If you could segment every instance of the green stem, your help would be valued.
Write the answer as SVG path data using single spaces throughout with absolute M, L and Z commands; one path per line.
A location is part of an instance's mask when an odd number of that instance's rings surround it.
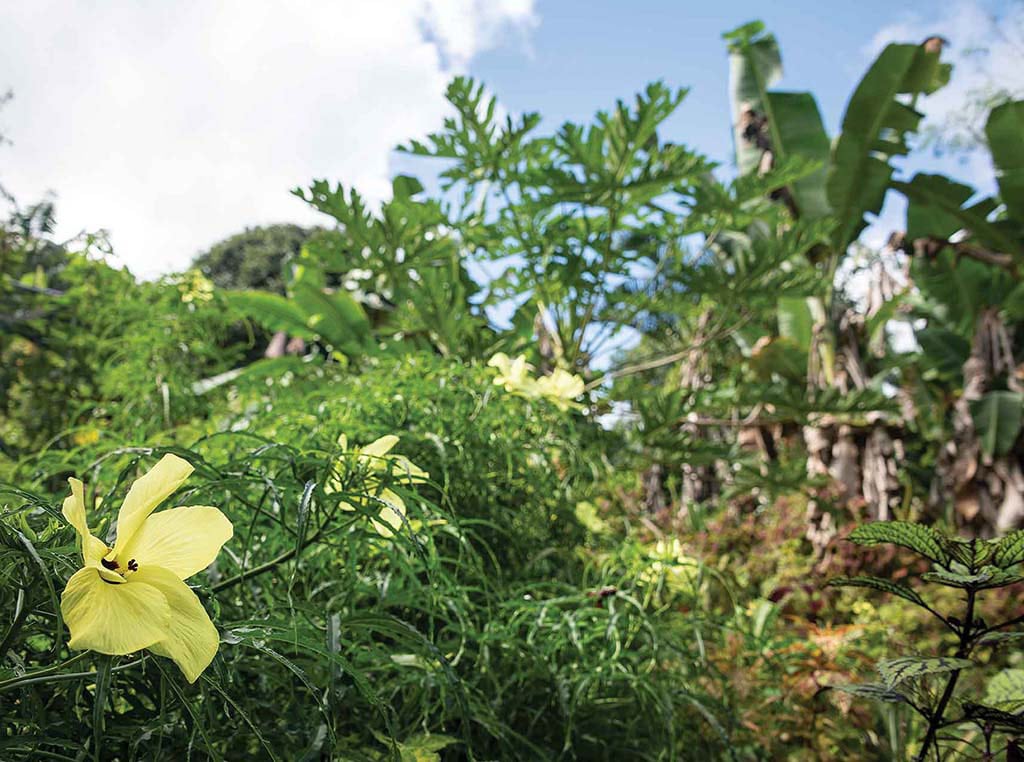
M 233 577 L 224 580 L 211 586 L 212 592 L 217 593 L 234 586 L 246 580 L 271 570 L 277 566 L 290 560 L 298 554 L 301 549 L 308 547 L 323 537 L 328 526 L 333 524 L 337 511 L 331 512 L 313 535 L 302 541 L 300 545 L 286 551 L 264 563 L 241 572 Z M 335 529 L 343 530 L 360 520 L 360 516 L 356 514 L 353 519 L 343 524 Z
M 988 627 L 981 631 L 978 636 L 984 635 L 1001 629 L 1010 626 L 1024 623 L 1024 615 L 1019 616 L 1014 618 Z
M 943 693 L 930 718 L 928 729 L 921 750 L 916 758 L 918 762 L 923 762 L 932 744 L 936 742 L 936 736 L 942 724 L 944 714 L 951 699 L 960 675 L 961 670 L 954 670 L 950 675 Z M 956 658 L 966 658 L 969 654 L 971 649 L 974 611 L 976 591 L 970 589 L 967 593 L 967 609 L 964 623 L 960 633 L 960 642 L 956 654 Z
M 87 651 L 84 651 L 65 661 L 53 666 L 3 681 L 0 681 L 0 692 L 25 684 L 36 681 L 39 678 L 44 678 L 59 673 L 66 667 L 83 660 L 91 654 Z
M 298 553 L 298 548 L 293 548 L 262 564 L 244 571 L 235 576 L 222 581 L 211 586 L 212 592 L 219 592 L 234 586 L 250 578 L 258 575 L 270 570 L 294 557 Z
M 5 683 L 0 685 L 0 692 L 8 687 L 19 687 L 38 682 L 52 682 L 97 677 L 97 670 L 67 673 L 62 672 L 55 675 L 48 675 L 44 674 L 48 669 L 20 677 L 14 680 L 15 685 L 9 686 Z M 148 654 L 144 654 L 140 657 L 132 661 L 112 667 L 110 672 L 121 672 L 132 668 L 142 663 L 148 658 Z M 57 667 L 65 666 L 74 660 L 68 660 Z M 86 656 L 90 652 L 83 652 L 78 658 Z

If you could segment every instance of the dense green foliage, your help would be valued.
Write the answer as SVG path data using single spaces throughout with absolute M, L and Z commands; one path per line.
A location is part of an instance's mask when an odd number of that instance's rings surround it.
M 194 266 L 219 288 L 238 289 L 256 288 L 276 292 L 283 292 L 283 274 L 287 262 L 296 257 L 314 232 L 296 225 L 281 224 L 264 227 L 255 227 L 234 235 L 216 244 L 195 259 Z
M 1024 559 L 1024 530 L 1018 530 L 999 540 L 949 538 L 927 526 L 902 522 L 878 522 L 856 528 L 849 536 L 851 542 L 868 546 L 888 543 L 912 550 L 932 563 L 932 570 L 921 574 L 926 582 L 964 591 L 963 614 L 953 615 L 937 612 L 913 588 L 876 577 L 866 576 L 832 579 L 832 585 L 877 589 L 903 599 L 935 616 L 956 638 L 954 655 L 933 657 L 911 656 L 881 661 L 876 667 L 883 682 L 833 686 L 844 692 L 885 702 L 907 704 L 918 714 L 926 729 L 916 759 L 923 762 L 944 737 L 944 730 L 951 725 L 974 725 L 982 736 L 983 754 L 990 759 L 1002 747 L 1003 735 L 1018 736 L 1024 728 L 1024 720 L 1019 716 L 1022 700 L 1018 692 L 1024 671 L 1010 668 L 990 678 L 983 702 L 960 694 L 955 711 L 951 701 L 961 674 L 982 665 L 969 658 L 978 650 L 1005 648 L 1020 639 L 1022 633 L 1011 628 L 1024 622 L 1022 616 L 989 624 L 978 613 L 979 597 L 988 591 L 1000 591 L 1024 581 L 1014 570 Z
M 329 220 L 326 228 L 256 227 L 215 246 L 186 273 L 146 283 L 105 263 L 101 239 L 53 242 L 51 205 L 14 209 L 0 232 L 0 759 L 560 760 L 1014 758 L 1024 703 L 1014 624 L 1019 624 L 1024 506 L 1024 285 L 1024 102 L 1004 101 L 985 120 L 999 195 L 990 199 L 940 174 L 903 175 L 894 162 L 911 150 L 925 99 L 951 78 L 938 41 L 886 47 L 851 95 L 838 137 L 827 136 L 813 95 L 775 89 L 783 71 L 777 40 L 756 23 L 728 33 L 737 175 L 726 182 L 718 165 L 664 133 L 686 94 L 655 82 L 627 103 L 545 133 L 538 114 L 506 117 L 479 83 L 457 78 L 450 86 L 451 115 L 437 133 L 402 148 L 441 176 L 442 193 L 432 197 L 414 176 L 394 177 L 392 199 L 374 208 L 353 189 L 319 179 L 296 192 Z M 82 563 L 75 531 L 61 512 L 69 475 L 83 480 L 89 527 L 109 545 L 129 485 L 168 452 L 196 467 L 172 504 L 219 507 L 235 531 L 210 567 L 188 579 L 219 632 L 218 654 L 194 684 L 153 649 L 108 655 L 71 649 L 60 594 Z M 878 252 L 859 238 L 891 193 L 907 199 L 905 226 Z M 388 440 L 391 458 L 367 459 L 361 451 Z

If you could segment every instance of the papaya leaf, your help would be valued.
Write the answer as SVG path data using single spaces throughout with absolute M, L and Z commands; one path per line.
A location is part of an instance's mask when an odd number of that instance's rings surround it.
M 900 521 L 879 521 L 859 526 L 851 532 L 847 539 L 859 545 L 872 546 L 883 544 L 893 544 L 912 550 L 942 566 L 948 566 L 951 560 L 946 539 L 931 527 Z
M 887 688 L 892 689 L 909 680 L 916 680 L 930 675 L 947 673 L 973 667 L 974 663 L 966 659 L 943 657 L 922 658 L 918 657 L 903 657 L 879 662 L 877 669 Z
M 409 199 L 423 192 L 424 188 L 422 184 L 417 178 L 412 176 L 399 174 L 395 176 L 392 181 L 393 193 L 393 198 Z

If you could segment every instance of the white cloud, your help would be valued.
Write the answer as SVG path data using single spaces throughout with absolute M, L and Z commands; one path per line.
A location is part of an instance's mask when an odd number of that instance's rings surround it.
M 443 55 L 456 68 L 464 68 L 477 52 L 494 47 L 510 27 L 526 31 L 537 23 L 534 7 L 534 0 L 426 0 L 423 18 L 428 37 L 441 41 Z
M 69 236 L 83 229 L 108 228 L 119 259 L 143 277 L 181 268 L 201 249 L 244 226 L 279 221 L 318 221 L 288 190 L 318 177 L 341 180 L 376 200 L 388 195 L 390 150 L 398 143 L 436 128 L 445 114 L 444 87 L 453 74 L 464 70 L 475 55 L 500 43 L 508 31 L 528 31 L 536 22 L 532 0 L 391 0 L 379 3 L 316 0 L 159 3 L 36 0 L 6 5 L 0 35 L 0 89 L 14 89 L 15 99 L 0 112 L 0 129 L 14 144 L 0 147 L 0 182 L 25 203 L 55 190 L 60 234 Z

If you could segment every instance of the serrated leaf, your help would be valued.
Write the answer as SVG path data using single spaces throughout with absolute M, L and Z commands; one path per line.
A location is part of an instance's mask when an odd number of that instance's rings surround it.
M 978 568 L 990 562 L 995 551 L 996 544 L 990 541 L 973 538 L 969 540 L 958 538 L 947 538 L 946 546 L 953 559 L 970 568 Z
M 883 544 L 894 544 L 914 551 L 943 566 L 949 566 L 951 557 L 947 549 L 947 540 L 939 533 L 930 527 L 901 521 L 884 521 L 861 525 L 852 531 L 847 539 L 859 545 L 872 546 Z
M 987 633 L 978 640 L 979 645 L 991 645 L 997 647 L 1006 643 L 1012 643 L 1016 641 L 1024 640 L 1024 632 L 1008 632 L 996 631 Z
M 966 574 L 945 570 L 936 570 L 922 574 L 922 579 L 941 585 L 963 589 L 984 590 L 1011 585 L 1024 580 L 1024 576 L 1009 573 L 994 566 L 985 566 L 976 573 L 972 574 Z
M 828 584 L 833 586 L 870 588 L 895 595 L 919 606 L 926 607 L 925 602 L 918 593 L 911 588 L 882 578 L 870 576 L 861 576 L 852 578 L 842 577 L 831 580 Z
M 974 663 L 965 659 L 946 657 L 932 657 L 928 658 L 910 657 L 903 657 L 895 659 L 883 661 L 876 666 L 887 688 L 892 689 L 908 680 L 916 680 L 929 675 L 946 673 L 974 667 Z
M 991 705 L 998 706 L 1008 702 L 1024 702 L 1024 669 L 1006 669 L 990 678 L 986 686 L 985 703 Z
M 963 702 L 964 718 L 977 722 L 985 723 L 1005 732 L 1018 732 L 1024 729 L 1024 717 L 1020 714 L 1024 708 L 1024 702 L 1011 702 L 1004 706 L 993 707 L 972 702 Z
M 996 548 L 992 558 L 992 563 L 1001 568 L 1006 569 L 1024 560 L 1024 530 L 1017 530 L 996 541 Z
M 868 683 L 870 684 L 844 684 L 829 686 L 834 690 L 853 695 L 884 702 L 893 703 L 908 702 L 908 699 L 903 695 L 882 684 Z

